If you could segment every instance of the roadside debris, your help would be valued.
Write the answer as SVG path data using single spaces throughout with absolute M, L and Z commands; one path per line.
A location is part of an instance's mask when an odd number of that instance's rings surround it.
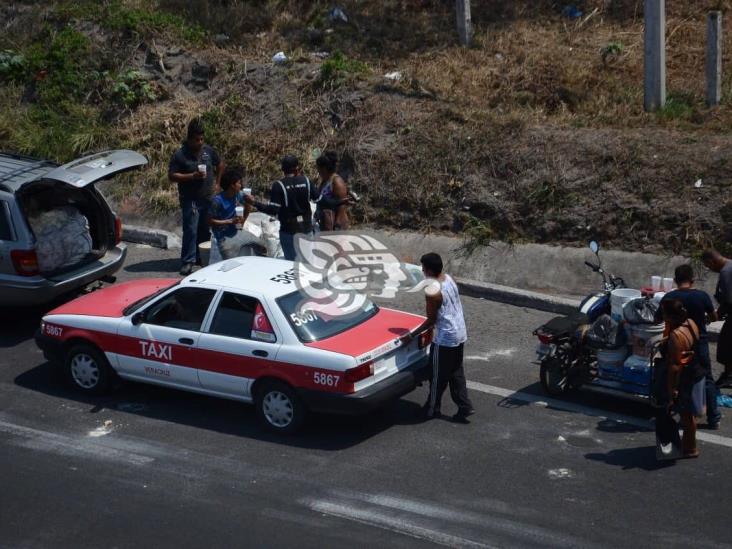
M 400 81 L 402 78 L 402 73 L 398 71 L 393 71 L 388 73 L 384 74 L 384 78 L 390 80 L 396 81 Z
M 286 63 L 288 60 L 288 58 L 284 52 L 280 51 L 275 54 L 272 58 L 272 62 L 275 64 L 280 65 Z
M 329 18 L 331 22 L 336 23 L 348 23 L 349 21 L 348 17 L 343 9 L 338 6 L 334 6 L 329 13 Z

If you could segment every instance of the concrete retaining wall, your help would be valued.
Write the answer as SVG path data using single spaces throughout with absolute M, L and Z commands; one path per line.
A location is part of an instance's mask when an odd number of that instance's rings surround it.
M 483 282 L 564 296 L 581 296 L 601 289 L 601 278 L 584 265 L 585 261 L 595 262 L 595 258 L 589 248 L 582 249 L 534 244 L 511 245 L 496 243 L 478 250 L 468 257 L 459 250 L 463 241 L 459 238 L 435 235 L 426 235 L 410 232 L 382 233 L 393 248 L 405 261 L 417 263 L 421 254 L 431 251 L 439 253 L 447 265 L 446 270 L 457 277 Z M 601 249 L 600 254 L 605 270 L 625 279 L 628 286 L 638 288 L 649 285 L 651 274 L 672 278 L 675 267 L 689 260 L 679 256 L 663 256 Z M 717 276 L 703 269 L 696 286 L 713 294 Z

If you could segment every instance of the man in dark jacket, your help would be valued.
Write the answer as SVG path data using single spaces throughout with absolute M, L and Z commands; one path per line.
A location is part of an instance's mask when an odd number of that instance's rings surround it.
M 204 142 L 204 128 L 200 119 L 194 119 L 188 124 L 187 139 L 171 158 L 169 165 L 169 181 L 177 183 L 182 217 L 183 236 L 182 241 L 180 274 L 185 276 L 192 272 L 194 264 L 202 265 L 197 245 L 210 239 L 208 216 L 215 184 L 217 191 L 224 168 L 224 164 L 215 150 Z
M 715 250 L 706 250 L 702 255 L 702 261 L 707 268 L 719 275 L 715 296 L 718 303 L 717 315 L 721 320 L 725 320 L 720 333 L 717 345 L 717 361 L 723 365 L 725 369 L 717 381 L 717 385 L 723 387 L 732 386 L 732 321 L 730 317 L 732 313 L 732 260 L 725 257 Z
M 281 164 L 284 177 L 272 183 L 269 202 L 257 201 L 250 195 L 245 196 L 246 202 L 253 205 L 260 211 L 278 217 L 280 224 L 280 241 L 284 257 L 289 260 L 294 260 L 296 256 L 294 240 L 296 234 L 312 235 L 313 231 L 312 212 L 310 201 L 317 199 L 316 190 L 307 177 L 302 175 L 298 158 L 292 155 L 287 155 L 282 159 Z

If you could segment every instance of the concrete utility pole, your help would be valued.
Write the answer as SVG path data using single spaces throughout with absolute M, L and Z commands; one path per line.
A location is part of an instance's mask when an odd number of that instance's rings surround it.
M 706 63 L 706 101 L 708 106 L 715 106 L 720 104 L 722 91 L 722 11 L 713 11 L 708 14 L 707 23 L 707 40 Z
M 666 74 L 665 33 L 666 22 L 665 13 L 665 0 L 645 0 L 644 11 L 645 25 L 644 48 L 644 107 L 647 112 L 658 110 L 665 106 L 666 98 Z
M 456 0 L 456 7 L 457 27 L 460 44 L 463 46 L 469 46 L 471 43 L 473 34 L 470 7 L 470 0 Z

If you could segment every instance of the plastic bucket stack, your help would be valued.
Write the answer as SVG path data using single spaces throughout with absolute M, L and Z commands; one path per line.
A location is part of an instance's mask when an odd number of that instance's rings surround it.
M 631 342 L 633 355 L 647 360 L 650 358 L 652 349 L 654 344 L 660 341 L 663 336 L 664 326 L 663 324 L 654 325 L 646 324 L 631 325 Z
M 597 351 L 597 355 L 598 371 L 600 378 L 611 381 L 621 381 L 625 362 L 628 355 L 628 349 L 626 345 L 618 349 L 601 349 Z
M 616 289 L 612 291 L 610 296 L 611 306 L 611 315 L 613 319 L 619 322 L 623 320 L 623 308 L 626 303 L 635 299 L 642 297 L 641 291 L 636 289 L 622 288 L 620 289 Z

